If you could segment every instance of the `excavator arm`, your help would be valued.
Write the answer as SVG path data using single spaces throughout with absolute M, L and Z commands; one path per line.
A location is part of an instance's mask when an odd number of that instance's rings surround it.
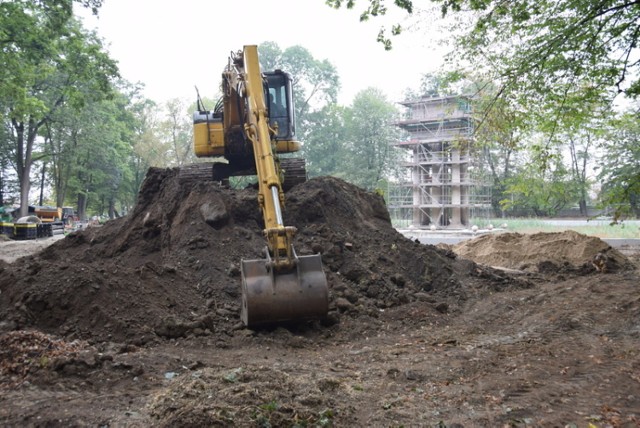
M 258 199 L 263 215 L 265 226 L 264 231 L 272 261 L 276 270 L 289 269 L 293 268 L 295 264 L 295 258 L 292 243 L 292 239 L 296 232 L 295 227 L 285 227 L 282 215 L 282 208 L 284 204 L 284 198 L 278 168 L 278 162 L 275 156 L 274 144 L 272 137 L 275 131 L 269 127 L 269 123 L 262 76 L 260 68 L 256 46 L 246 46 L 243 53 L 244 71 L 244 88 L 247 104 L 247 120 L 244 126 L 245 134 L 252 143 L 259 187 Z
M 223 112 L 198 111 L 194 117 L 194 143 L 197 156 L 214 156 L 222 153 L 229 162 L 227 170 L 255 169 L 258 180 L 258 201 L 264 221 L 264 235 L 267 243 L 264 259 L 241 260 L 242 282 L 242 302 L 241 319 L 246 326 L 321 318 L 327 315 L 329 303 L 327 280 L 323 270 L 320 255 L 297 256 L 293 244 L 296 228 L 284 225 L 282 213 L 285 201 L 282 185 L 282 172 L 277 153 L 297 151 L 300 146 L 294 139 L 294 121 L 290 86 L 277 84 L 282 77 L 288 83 L 286 72 L 261 73 L 257 46 L 245 46 L 242 52 L 231 56 L 227 67 L 223 73 Z M 275 94 L 285 104 L 284 113 L 275 113 L 275 105 L 266 100 Z

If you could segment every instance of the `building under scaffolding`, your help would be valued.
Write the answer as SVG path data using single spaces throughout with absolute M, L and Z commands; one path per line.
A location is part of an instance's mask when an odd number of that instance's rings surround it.
M 390 184 L 388 196 L 388 206 L 392 217 L 398 224 L 417 227 L 431 226 L 453 228 L 468 227 L 470 216 L 490 211 L 490 195 L 478 173 L 480 169 L 473 155 L 473 133 L 474 125 L 471 108 L 471 98 L 464 96 L 455 96 L 426 97 L 400 103 L 408 108 L 409 117 L 395 124 L 408 132 L 408 140 L 392 144 L 407 151 L 402 158 L 401 165 L 407 169 L 406 181 Z

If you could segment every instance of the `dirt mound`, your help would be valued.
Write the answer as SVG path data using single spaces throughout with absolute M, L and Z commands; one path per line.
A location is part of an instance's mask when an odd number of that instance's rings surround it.
M 287 192 L 286 223 L 299 229 L 295 244 L 299 253 L 321 252 L 330 288 L 331 310 L 328 322 L 252 330 L 241 328 L 239 259 L 262 257 L 263 239 L 255 189 L 233 190 L 205 182 L 192 186 L 178 182 L 175 170 L 152 169 L 145 180 L 135 211 L 124 219 L 68 236 L 37 255 L 0 265 L 0 426 L 581 426 L 589 421 L 604 426 L 637 426 L 640 419 L 640 300 L 636 270 L 605 273 L 584 262 L 596 243 L 581 251 L 585 237 L 576 237 L 571 245 L 553 244 L 541 262 L 569 263 L 555 271 L 512 275 L 457 256 L 452 250 L 420 245 L 400 235 L 391 226 L 382 198 L 333 178 L 314 179 Z M 516 239 L 505 252 L 523 259 L 526 246 Z M 502 251 L 496 242 L 486 253 Z
M 510 233 L 490 234 L 481 236 L 471 240 L 465 241 L 452 247 L 453 251 L 460 256 L 487 265 L 536 272 L 546 271 L 575 270 L 610 272 L 631 268 L 629 260 L 621 253 L 599 238 L 585 235 L 572 231 L 529 234 Z
M 34 256 L 4 267 L 0 275 L 0 288 L 3 298 L 0 304 L 0 331 L 36 327 L 48 333 L 97 341 L 128 341 L 140 346 L 159 337 L 176 338 L 191 335 L 218 335 L 222 338 L 239 325 L 240 277 L 239 263 L 242 258 L 262 258 L 264 253 L 263 227 L 255 189 L 234 190 L 211 183 L 186 184 L 179 181 L 174 169 L 150 169 L 140 192 L 135 210 L 127 217 L 71 235 Z M 456 259 L 452 253 L 406 239 L 392 227 L 383 199 L 336 178 L 325 177 L 311 180 L 288 191 L 284 223 L 298 227 L 295 245 L 298 254 L 321 253 L 330 289 L 331 309 L 329 321 L 334 324 L 343 316 L 377 316 L 380 310 L 420 299 L 432 301 L 440 310 L 465 297 L 465 289 L 473 288 L 474 281 L 502 286 L 509 281 L 477 268 L 473 262 Z

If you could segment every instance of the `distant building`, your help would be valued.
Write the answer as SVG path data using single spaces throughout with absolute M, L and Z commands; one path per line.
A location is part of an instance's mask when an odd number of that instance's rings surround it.
M 451 228 L 463 228 L 469 226 L 470 217 L 475 214 L 472 209 L 488 210 L 490 206 L 490 195 L 482 183 L 474 180 L 473 173 L 478 168 L 472 155 L 474 122 L 472 111 L 471 98 L 466 96 L 424 96 L 418 99 L 400 102 L 408 109 L 408 117 L 394 124 L 409 133 L 407 140 L 392 144 L 407 151 L 400 164 L 408 170 L 407 181 L 390 184 L 388 196 L 388 206 L 393 219 L 407 226 L 422 227 L 431 226 Z

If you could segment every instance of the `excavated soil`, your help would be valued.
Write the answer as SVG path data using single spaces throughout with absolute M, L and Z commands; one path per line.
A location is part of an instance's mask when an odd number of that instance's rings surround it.
M 484 235 L 472 240 L 464 241 L 457 245 L 450 247 L 460 257 L 471 259 L 475 262 L 497 267 L 534 272 L 583 271 L 587 273 L 594 268 L 599 272 L 614 272 L 633 268 L 629 260 L 621 253 L 597 237 L 586 236 L 573 231 L 551 233 L 538 233 L 527 235 L 516 233 L 505 233 Z
M 255 329 L 244 328 L 240 320 L 240 259 L 263 258 L 262 222 L 255 189 L 233 190 L 214 183 L 182 184 L 173 169 L 151 169 L 141 189 L 135 211 L 125 218 L 69 235 L 39 252 L 10 263 L 0 262 L 0 426 L 567 426 L 640 426 L 640 295 L 637 256 L 625 257 L 598 239 L 573 233 L 528 235 L 504 234 L 479 238 L 456 247 L 438 248 L 409 240 L 392 228 L 383 199 L 336 178 L 315 178 L 286 192 L 285 223 L 299 229 L 294 244 L 299 255 L 320 253 L 330 289 L 330 311 L 327 319 Z

